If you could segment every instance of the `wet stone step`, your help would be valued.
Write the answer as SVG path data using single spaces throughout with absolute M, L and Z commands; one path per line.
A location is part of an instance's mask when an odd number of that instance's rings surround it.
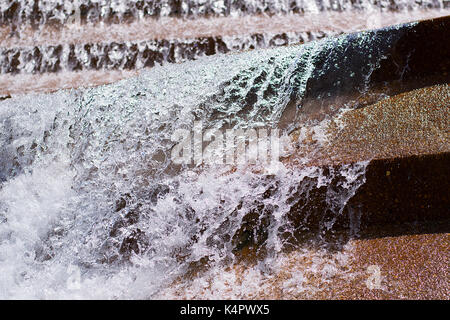
M 253 49 L 275 47 L 302 43 L 323 38 L 335 34 L 334 32 L 322 32 L 292 32 L 277 34 L 256 34 L 240 36 L 226 36 L 204 37 L 192 39 L 139 41 L 104 43 L 71 44 L 17 48 L 0 48 L 0 74 L 9 74 L 28 73 L 33 74 L 63 71 L 99 70 L 108 70 L 123 69 L 128 70 L 152 67 L 156 64 L 162 64 L 166 62 L 176 63 L 195 59 L 199 57 L 223 53 L 243 51 Z
M 77 19 L 84 23 L 89 22 L 94 23 L 98 22 L 119 23 L 135 20 L 144 17 L 173 17 L 194 18 L 200 16 L 228 16 L 262 14 L 270 15 L 279 14 L 314 12 L 340 12 L 354 10 L 379 10 L 392 11 L 439 8 L 443 8 L 446 4 L 446 0 L 415 0 L 379 1 L 361 0 L 357 1 L 347 0 L 319 0 L 306 2 L 299 0 L 258 0 L 254 1 L 244 0 L 179 1 L 173 0 L 126 0 L 119 2 L 111 0 L 99 1 L 86 0 L 70 1 L 59 0 L 55 1 L 31 0 L 6 0 L 0 7 L 0 25 L 14 25 L 18 27 L 22 24 L 27 23 L 36 27 L 45 24 L 62 25 Z

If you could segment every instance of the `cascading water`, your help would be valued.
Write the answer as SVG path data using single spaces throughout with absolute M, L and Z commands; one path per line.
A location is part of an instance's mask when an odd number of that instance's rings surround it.
M 336 34 L 333 32 L 289 32 L 281 34 L 257 34 L 242 36 L 223 36 L 193 39 L 156 40 L 142 41 L 129 41 L 122 43 L 115 43 L 63 44 L 44 46 L 5 48 L 0 49 L 0 74 L 13 74 L 22 73 L 35 74 L 51 72 L 91 70 L 128 70 L 140 69 L 169 62 L 177 63 L 189 60 L 193 60 L 205 55 L 211 55 L 236 51 L 243 51 L 256 48 L 264 48 L 296 44 L 318 39 Z
M 308 81 L 317 76 L 316 62 L 326 69 L 336 64 L 329 50 L 354 46 L 373 55 L 372 68 L 383 58 L 383 46 L 372 52 L 370 47 L 377 38 L 377 33 L 363 33 L 357 36 L 341 36 L 304 45 L 203 58 L 182 64 L 158 66 L 135 78 L 96 88 L 18 97 L 0 102 L 0 272 L 0 297 L 5 298 L 152 298 L 188 295 L 186 284 L 196 285 L 199 292 L 204 289 L 203 284 L 240 259 L 246 250 L 250 250 L 257 261 L 253 270 L 261 277 L 270 275 L 279 265 L 283 251 L 290 248 L 310 248 L 306 244 L 318 246 L 312 254 L 316 262 L 322 258 L 334 233 L 333 226 L 348 201 L 363 183 L 367 162 L 339 167 L 289 167 L 279 161 L 266 166 L 225 165 L 177 166 L 171 162 L 171 152 L 174 146 L 171 136 L 176 129 L 192 129 L 194 121 L 202 121 L 203 128 L 285 128 L 280 122 L 291 100 L 302 101 Z M 311 201 L 317 193 L 324 194 L 321 206 Z M 386 44 L 398 34 L 395 28 L 391 28 Z M 236 292 L 230 296 L 247 297 L 250 292 Z M 211 296 L 222 297 L 228 296 L 220 289 Z M 290 119 L 294 124 L 299 118 L 297 105 L 296 116 Z M 331 271 L 321 268 L 323 278 Z M 285 155 L 289 153 L 289 145 L 284 145 Z M 329 56 L 323 65 L 322 56 Z
M 303 43 L 342 33 L 412 21 L 427 17 L 449 14 L 447 2 L 442 0 L 356 1 L 265 1 L 96 1 L 84 0 L 34 1 L 9 0 L 0 4 L 0 74 L 36 74 L 93 70 L 137 70 L 168 62 L 177 63 L 207 55 Z M 190 18 L 201 19 L 192 23 Z M 270 19 L 273 14 L 278 17 Z
M 383 1 L 361 0 L 357 1 L 345 0 L 319 0 L 315 1 L 293 0 L 235 0 L 183 1 L 161 0 L 156 1 L 150 0 L 129 0 L 125 1 L 109 0 L 74 0 L 70 1 L 64 0 L 49 1 L 31 0 L 10 0 L 2 2 L 0 9 L 0 24 L 15 23 L 18 27 L 22 24 L 31 22 L 37 26 L 48 23 L 61 24 L 67 23 L 68 19 L 73 19 L 74 13 L 78 13 L 83 21 L 90 22 L 97 22 L 101 21 L 119 23 L 123 21 L 137 19 L 148 16 L 157 18 L 171 16 L 190 18 L 195 18 L 201 16 L 230 16 L 260 14 L 266 14 L 271 15 L 293 13 L 335 11 L 339 12 L 353 10 L 375 10 L 396 11 L 417 9 L 442 8 L 446 6 L 446 1 L 440 0 L 409 0 Z

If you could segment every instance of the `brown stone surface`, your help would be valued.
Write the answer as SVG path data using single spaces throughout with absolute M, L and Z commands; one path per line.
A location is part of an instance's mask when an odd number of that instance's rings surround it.
M 315 140 L 313 136 L 314 127 L 306 128 L 306 133 L 298 144 L 298 149 L 295 154 L 290 160 L 296 162 L 296 158 L 309 157 L 308 165 L 334 165 L 353 162 L 380 159 L 391 159 L 416 155 L 435 154 L 450 152 L 450 86 L 446 84 L 416 90 L 385 99 L 371 106 L 349 111 L 325 124 L 325 130 L 327 137 L 325 142 Z M 293 132 L 293 139 L 297 141 L 301 131 Z
M 316 299 L 338 299 L 342 300 L 365 299 L 450 299 L 450 277 L 449 273 L 450 251 L 450 233 L 445 233 L 423 234 L 379 238 L 367 240 L 351 240 L 342 251 L 333 253 L 314 249 L 305 249 L 293 251 L 279 256 L 272 273 L 261 273 L 251 264 L 239 263 L 212 274 L 197 274 L 197 281 L 185 280 L 177 281 L 161 295 L 165 298 L 180 299 L 207 299 L 219 296 L 223 299 L 287 299 L 291 300 Z
M 313 286 L 321 289 L 308 298 L 301 294 L 290 294 L 286 295 L 279 291 L 275 290 L 269 295 L 264 298 L 287 299 L 302 299 L 306 298 L 321 299 L 450 299 L 450 276 L 449 272 L 450 254 L 450 234 L 444 233 L 442 234 L 427 234 L 380 238 L 367 240 L 351 240 L 352 247 L 349 251 L 351 258 L 348 265 L 345 265 L 346 277 L 342 274 L 334 277 L 327 283 L 322 283 L 322 279 L 312 277 Z M 379 268 L 381 281 L 379 286 L 368 287 L 366 283 L 369 278 L 375 274 L 377 267 Z M 284 272 L 294 273 L 296 269 L 296 261 L 295 254 L 292 254 L 292 260 Z M 278 281 L 276 277 L 272 283 L 275 289 Z
M 329 185 L 311 190 L 307 193 L 308 199 L 304 199 L 305 194 L 299 194 L 297 198 L 291 198 L 291 208 L 287 217 L 295 231 L 288 234 L 288 241 L 295 245 L 301 245 L 313 238 L 320 231 L 326 240 L 336 244 L 334 247 L 339 247 L 342 241 L 346 241 L 356 234 L 361 238 L 374 238 L 382 236 L 394 236 L 427 232 L 450 232 L 450 199 L 448 191 L 450 187 L 450 153 L 441 154 L 377 160 L 371 161 L 368 165 L 365 172 L 365 181 L 345 205 L 341 214 L 333 213 L 328 209 L 329 203 L 327 197 L 327 192 L 334 189 L 338 190 L 339 179 L 333 178 Z M 332 216 L 336 219 L 330 232 L 324 228 L 324 222 L 329 221 Z M 259 227 L 257 218 L 253 218 L 255 228 Z M 339 170 L 339 166 L 334 167 Z
M 355 255 L 356 265 L 364 269 L 371 265 L 379 265 L 381 273 L 383 290 L 361 290 L 361 295 L 351 290 L 345 297 L 359 298 L 357 297 L 382 299 L 386 298 L 427 299 L 450 299 L 450 276 L 449 272 L 450 254 L 450 233 L 430 234 L 404 236 L 355 241 Z
M 349 111 L 338 121 L 331 121 L 329 128 L 330 137 L 321 153 L 323 163 L 332 164 L 352 162 L 358 160 L 371 160 L 365 172 L 366 181 L 349 201 L 335 227 L 350 227 L 350 215 L 359 215 L 358 239 L 351 240 L 342 251 L 351 257 L 331 279 L 325 279 L 319 274 L 310 272 L 308 290 L 297 293 L 284 289 L 284 282 L 299 270 L 305 274 L 305 265 L 312 263 L 295 250 L 287 254 L 287 263 L 275 277 L 268 279 L 269 286 L 255 298 L 287 299 L 450 299 L 450 280 L 449 273 L 450 251 L 449 220 L 450 200 L 448 196 L 450 169 L 450 129 L 449 122 L 450 90 L 448 84 L 417 90 L 384 100 L 370 107 Z M 380 287 L 372 288 L 367 287 L 367 280 L 378 271 L 381 277 Z

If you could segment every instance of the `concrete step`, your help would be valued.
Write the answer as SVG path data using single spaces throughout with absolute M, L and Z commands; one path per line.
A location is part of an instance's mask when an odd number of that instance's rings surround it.
M 147 17 L 171 17 L 194 18 L 205 16 L 231 16 L 261 14 L 269 15 L 312 12 L 341 12 L 355 10 L 361 11 L 363 10 L 396 11 L 420 9 L 441 8 L 445 6 L 446 0 L 424 0 L 416 1 L 400 0 L 388 2 L 363 0 L 357 1 L 341 0 L 337 1 L 323 0 L 306 2 L 294 0 L 290 1 L 271 1 L 263 0 L 251 1 L 247 0 L 201 1 L 148 0 L 138 1 L 96 1 L 88 0 L 68 1 L 60 0 L 56 1 L 28 0 L 8 0 L 0 8 L 0 25 L 14 25 L 18 27 L 24 24 L 30 24 L 36 27 L 45 24 L 63 25 L 74 19 L 79 19 L 84 23 L 96 23 L 100 22 L 111 23 L 123 23 Z
M 448 300 L 450 290 L 448 262 L 450 258 L 449 254 L 450 233 L 427 233 L 420 234 L 349 241 L 343 249 L 337 252 L 327 252 L 312 248 L 293 251 L 280 256 L 271 263 L 275 266 L 273 272 L 262 272 L 256 265 L 247 263 L 238 263 L 216 273 L 199 275 L 195 280 L 185 280 L 175 283 L 163 293 L 162 298 L 177 299 L 202 299 L 206 297 L 226 299 L 273 299 L 292 300 L 317 299 L 346 300 L 373 299 L 378 300 L 393 299 L 422 300 L 436 299 Z

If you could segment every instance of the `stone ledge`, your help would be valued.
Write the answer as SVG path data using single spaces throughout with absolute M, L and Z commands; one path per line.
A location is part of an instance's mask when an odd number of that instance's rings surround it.
M 305 124 L 304 127 L 292 133 L 293 140 L 297 142 L 297 149 L 287 162 L 302 163 L 315 166 L 332 165 L 362 161 L 392 159 L 418 155 L 435 154 L 450 152 L 449 112 L 450 102 L 450 88 L 449 84 L 444 84 L 415 90 L 384 99 L 368 107 L 356 109 L 345 112 L 329 121 L 316 125 L 309 126 Z M 317 138 L 318 127 L 326 135 L 323 142 Z
M 376 2 L 364 0 L 356 1 L 316 1 L 311 4 L 305 4 L 301 1 L 290 1 L 289 4 L 283 3 L 273 3 L 262 0 L 250 1 L 246 0 L 220 1 L 181 1 L 163 0 L 123 1 L 121 7 L 110 1 L 104 1 L 100 2 L 88 0 L 82 0 L 73 6 L 65 6 L 60 3 L 36 0 L 23 3 L 19 0 L 11 0 L 0 9 L 0 25 L 17 25 L 30 24 L 35 27 L 46 24 L 62 25 L 72 18 L 74 14 L 78 14 L 80 20 L 84 23 L 97 23 L 101 22 L 113 24 L 133 21 L 143 17 L 180 17 L 190 19 L 201 17 L 237 16 L 261 14 L 270 15 L 276 15 L 294 13 L 317 12 L 335 12 L 373 10 L 397 12 L 402 10 L 407 11 L 417 9 L 439 9 L 445 7 L 445 0 L 423 0 L 417 1 L 413 4 Z
M 316 239 L 318 235 L 334 246 L 339 246 L 353 237 L 366 237 L 379 234 L 385 236 L 400 231 L 401 234 L 426 232 L 416 227 L 418 223 L 444 223 L 438 229 L 449 233 L 450 183 L 450 143 L 449 126 L 450 86 L 445 85 L 429 88 L 423 88 L 384 100 L 372 106 L 349 111 L 341 117 L 342 127 L 339 131 L 334 122 L 328 127 L 330 138 L 323 148 L 307 163 L 300 157 L 295 159 L 291 158 L 285 160 L 288 167 L 317 166 L 322 167 L 326 176 L 331 178 L 330 184 L 309 190 L 305 196 L 302 185 L 317 185 L 317 181 L 307 178 L 300 181 L 300 193 L 290 196 L 291 208 L 287 216 L 289 222 L 285 229 L 280 231 L 288 246 L 294 248 L 300 243 Z M 263 244 L 270 219 L 265 212 L 264 218 L 252 211 L 244 219 L 243 227 L 234 237 L 237 255 L 250 256 L 264 254 Z M 365 174 L 365 181 L 349 199 L 340 213 L 329 209 L 328 191 L 341 189 L 342 177 L 331 172 L 339 172 L 343 165 L 351 164 L 360 161 L 369 161 Z M 331 230 L 325 225 L 330 221 L 334 221 Z M 317 144 L 311 143 L 310 148 L 318 148 Z M 304 153 L 311 156 L 311 150 Z

